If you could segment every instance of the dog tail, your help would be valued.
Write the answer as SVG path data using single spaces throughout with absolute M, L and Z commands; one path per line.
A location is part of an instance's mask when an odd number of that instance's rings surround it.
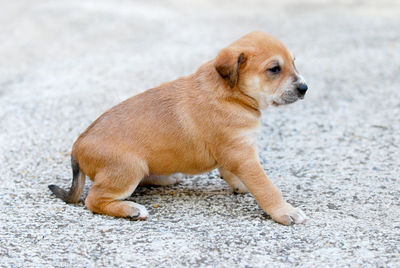
M 80 199 L 80 197 L 83 191 L 85 180 L 85 175 L 80 168 L 78 161 L 77 161 L 73 155 L 71 157 L 71 164 L 73 175 L 72 185 L 71 186 L 69 191 L 68 192 L 58 186 L 54 185 L 50 185 L 48 186 L 50 190 L 54 193 L 56 197 L 61 199 L 67 203 L 77 203 Z

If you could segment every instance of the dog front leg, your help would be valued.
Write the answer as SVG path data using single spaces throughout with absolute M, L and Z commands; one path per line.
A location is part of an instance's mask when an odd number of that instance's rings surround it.
M 304 213 L 299 208 L 295 208 L 283 200 L 281 192 L 268 177 L 259 163 L 258 159 L 254 150 L 248 149 L 249 157 L 243 158 L 236 158 L 234 157 L 224 163 L 227 164 L 223 167 L 239 178 L 244 183 L 251 193 L 256 199 L 261 208 L 270 215 L 272 219 L 279 223 L 286 225 L 290 225 L 293 223 L 304 223 L 307 218 Z M 245 150 L 241 150 L 242 154 Z

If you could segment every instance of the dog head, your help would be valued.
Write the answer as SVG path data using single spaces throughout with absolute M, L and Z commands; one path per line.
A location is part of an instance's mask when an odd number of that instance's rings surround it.
M 244 94 L 256 100 L 260 109 L 265 108 L 269 105 L 282 105 L 292 103 L 299 99 L 303 99 L 308 87 L 304 80 L 297 70 L 294 63 L 294 59 L 289 51 L 284 44 L 275 38 L 263 32 L 257 31 L 246 35 L 219 52 L 214 62 L 214 66 L 216 70 L 229 86 L 230 90 L 239 90 Z

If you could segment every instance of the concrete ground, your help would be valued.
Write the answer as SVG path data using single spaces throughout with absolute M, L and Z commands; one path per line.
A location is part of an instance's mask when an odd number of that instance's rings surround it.
M 249 1 L 245 4 L 233 1 L 141 1 L 90 0 L 86 1 L 3 1 L 0 7 L 0 267 L 39 267 L 190 266 L 337 266 L 377 266 L 400 267 L 400 29 L 400 2 L 393 1 Z M 232 195 L 228 185 L 215 173 L 185 177 L 179 186 L 161 188 L 142 188 L 135 192 L 131 199 L 146 206 L 151 214 L 150 220 L 137 222 L 93 214 L 82 205 L 68 205 L 55 198 L 46 186 L 53 183 L 69 188 L 71 180 L 69 153 L 73 142 L 84 129 L 105 110 L 134 94 L 159 84 L 193 72 L 202 63 L 214 57 L 219 50 L 244 34 L 257 29 L 268 32 L 283 40 L 296 56 L 297 67 L 308 81 L 310 89 L 304 100 L 289 106 L 269 109 L 264 115 L 262 133 L 258 141 L 262 165 L 289 202 L 303 209 L 310 218 L 307 224 L 288 227 L 277 224 L 264 214 L 250 194 Z

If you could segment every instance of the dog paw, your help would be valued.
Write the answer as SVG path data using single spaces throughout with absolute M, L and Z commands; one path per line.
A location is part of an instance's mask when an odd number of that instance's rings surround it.
M 130 206 L 129 212 L 126 218 L 132 220 L 144 220 L 148 218 L 149 216 L 149 214 L 146 208 L 143 206 L 139 204 L 133 202 L 129 202 L 129 206 Z
M 286 203 L 282 206 L 281 206 L 270 213 L 271 218 L 277 222 L 282 224 L 284 225 L 301 224 L 305 223 L 308 218 L 302 210 L 298 208 L 296 208 L 287 203 Z
M 235 183 L 236 184 L 232 186 L 233 192 L 238 194 L 239 193 L 248 193 L 249 191 L 247 187 L 240 181 L 236 181 Z
M 221 176 L 221 178 L 225 180 L 230 186 L 234 193 L 238 194 L 239 193 L 245 193 L 249 192 L 248 188 L 246 187 L 240 179 L 231 173 L 225 170 L 220 170 Z
M 167 185 L 171 185 L 176 184 L 180 182 L 184 175 L 180 173 L 177 173 L 173 174 L 167 177 L 169 178 L 167 179 L 169 184 Z

